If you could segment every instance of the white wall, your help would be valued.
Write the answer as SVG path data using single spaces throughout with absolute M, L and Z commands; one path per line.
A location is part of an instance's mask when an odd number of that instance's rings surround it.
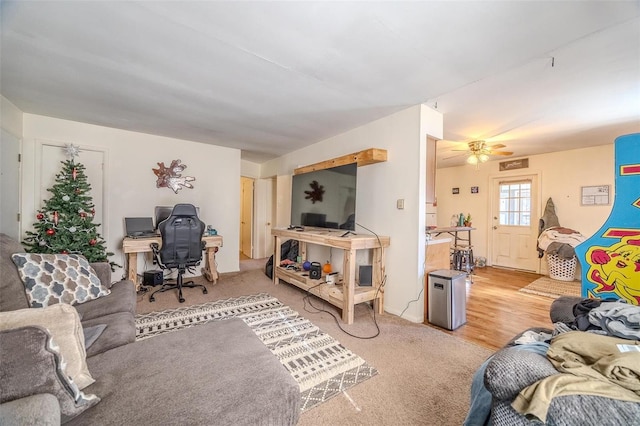
M 552 198 L 561 225 L 578 231 L 587 237 L 595 233 L 608 217 L 612 206 L 580 206 L 580 186 L 599 185 L 610 185 L 613 192 L 614 176 L 614 148 L 612 140 L 608 145 L 529 156 L 529 168 L 505 172 L 499 172 L 499 161 L 491 161 L 480 165 L 479 170 L 470 165 L 448 168 L 438 169 L 436 181 L 437 191 L 437 218 L 439 226 L 450 226 L 450 219 L 453 214 L 470 213 L 476 230 L 472 234 L 474 255 L 486 257 L 490 262 L 489 243 L 491 222 L 489 217 L 490 211 L 490 180 L 494 177 L 540 172 L 541 203 L 540 210 L 541 215 L 548 198 Z M 470 186 L 479 186 L 479 194 L 470 194 Z M 453 187 L 460 187 L 460 194 L 452 195 Z M 546 265 L 542 263 L 542 273 L 546 271 Z M 532 218 L 536 224 L 539 218 Z
M 16 106 L 3 96 L 0 96 L 0 127 L 18 138 L 22 138 L 23 128 L 23 113 Z
M 23 231 L 31 228 L 36 209 L 40 207 L 40 202 L 34 195 L 37 156 L 35 151 L 38 141 L 52 141 L 102 149 L 108 154 L 105 169 L 107 198 L 105 207 L 107 249 L 117 254 L 111 260 L 124 266 L 125 259 L 120 248 L 124 233 L 123 218 L 127 216 L 153 216 L 154 205 L 172 205 L 183 201 L 200 207 L 200 216 L 205 223 L 213 225 L 224 238 L 224 247 L 216 254 L 219 272 L 230 272 L 239 270 L 239 243 L 238 238 L 240 199 L 240 177 L 241 163 L 239 150 L 182 140 L 103 127 L 94 125 L 29 114 L 24 114 L 23 173 Z M 178 158 L 188 167 L 182 175 L 195 177 L 193 189 L 184 188 L 176 194 L 168 188 L 156 188 L 156 177 L 152 171 L 160 161 L 167 165 Z M 139 272 L 143 271 L 144 264 L 140 259 L 138 267 Z M 114 273 L 114 279 L 125 273 L 121 270 Z M 153 264 L 147 263 L 147 269 L 154 269 Z M 82 163 L 82 153 L 76 160 Z
M 241 160 L 241 176 L 249 177 L 254 178 L 258 178 L 260 175 L 260 164 L 255 163 L 245 160 Z
M 421 293 L 424 281 L 425 189 L 426 134 L 442 139 L 442 115 L 423 105 L 418 105 L 404 110 L 263 164 L 261 172 L 263 177 L 291 175 L 295 168 L 371 148 L 387 149 L 388 161 L 358 168 L 356 211 L 356 222 L 381 235 L 390 236 L 391 244 L 385 253 L 386 261 L 385 311 L 398 315 L 404 311 L 403 317 L 416 322 L 422 322 L 424 302 Z M 287 208 L 286 215 L 290 207 L 282 199 L 285 194 L 278 192 L 278 209 Z M 402 211 L 396 208 L 397 199 L 405 199 L 405 207 Z M 338 266 L 336 258 L 340 253 L 334 249 L 333 267 Z M 361 227 L 356 226 L 356 233 L 369 233 Z M 327 259 L 320 257 L 314 260 L 324 263 Z M 285 189 L 278 185 L 278 191 Z M 290 187 L 286 197 L 290 197 Z

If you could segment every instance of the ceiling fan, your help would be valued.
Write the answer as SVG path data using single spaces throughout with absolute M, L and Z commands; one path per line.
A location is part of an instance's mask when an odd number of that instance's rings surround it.
M 453 151 L 465 151 L 467 156 L 468 156 L 466 162 L 470 164 L 475 165 L 488 161 L 490 157 L 488 156 L 509 156 L 513 154 L 513 152 L 503 151 L 498 151 L 498 149 L 505 148 L 506 146 L 502 144 L 489 145 L 483 140 L 474 140 L 467 143 L 468 147 L 463 149 L 453 149 Z M 458 155 L 450 157 L 444 159 L 447 159 L 457 157 Z

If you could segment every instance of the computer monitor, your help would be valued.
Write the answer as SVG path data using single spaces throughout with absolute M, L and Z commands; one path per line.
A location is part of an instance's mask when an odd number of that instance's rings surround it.
M 174 206 L 156 206 L 154 214 L 155 220 L 155 229 L 158 229 L 158 225 L 163 221 L 167 219 L 171 214 L 173 210 Z M 199 217 L 199 207 L 196 207 L 196 212 Z

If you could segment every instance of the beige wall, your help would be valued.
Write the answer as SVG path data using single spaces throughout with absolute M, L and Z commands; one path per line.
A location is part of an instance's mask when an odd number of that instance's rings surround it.
M 449 226 L 451 215 L 462 213 L 470 213 L 473 219 L 473 226 L 478 229 L 473 232 L 474 255 L 487 257 L 490 262 L 489 243 L 491 225 L 490 214 L 490 183 L 492 178 L 522 174 L 540 173 L 541 181 L 540 211 L 543 212 L 547 199 L 552 198 L 561 225 L 578 231 L 588 237 L 598 230 L 610 213 L 612 205 L 604 206 L 580 206 L 580 186 L 599 185 L 611 185 L 613 192 L 614 176 L 614 148 L 612 140 L 610 144 L 588 148 L 529 156 L 529 168 L 507 172 L 499 172 L 499 160 L 482 164 L 477 171 L 475 166 L 467 165 L 457 167 L 438 169 L 436 182 L 437 188 L 437 220 L 439 226 Z M 470 186 L 479 186 L 479 194 L 470 194 Z M 460 187 L 460 195 L 452 195 L 453 187 Z M 539 217 L 533 218 L 536 228 Z M 542 271 L 546 270 L 544 263 Z
M 37 184 L 34 180 L 39 167 L 37 148 L 40 143 L 49 141 L 59 144 L 72 143 L 81 147 L 94 148 L 106 152 L 105 177 L 106 198 L 105 202 L 106 234 L 107 248 L 117 254 L 111 259 L 123 266 L 125 260 L 120 248 L 124 234 L 123 217 L 152 216 L 156 205 L 171 205 L 182 202 L 191 203 L 200 207 L 200 216 L 205 223 L 213 225 L 224 238 L 224 246 L 217 254 L 218 267 L 221 272 L 239 271 L 239 221 L 241 160 L 239 150 L 188 141 L 109 128 L 30 114 L 24 114 L 23 169 L 23 231 L 31 228 L 36 209 L 41 205 L 35 194 Z M 168 188 L 156 188 L 156 177 L 152 171 L 160 161 L 168 165 L 174 159 L 179 159 L 188 166 L 183 175 L 196 177 L 193 189 L 182 189 L 176 194 Z M 142 271 L 145 264 L 140 260 L 137 270 Z M 113 277 L 118 277 L 125 271 L 116 271 Z M 153 269 L 153 265 L 148 262 L 147 269 Z M 77 160 L 82 162 L 82 153 Z

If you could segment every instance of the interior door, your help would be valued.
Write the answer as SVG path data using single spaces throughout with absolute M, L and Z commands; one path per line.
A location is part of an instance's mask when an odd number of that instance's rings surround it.
M 492 245 L 492 265 L 537 272 L 540 264 L 536 248 L 539 212 L 538 175 L 523 175 L 506 178 L 494 178 L 492 182 L 492 190 L 493 194 L 491 219 Z
M 241 218 L 240 241 L 241 253 L 247 257 L 252 258 L 252 223 L 254 180 L 246 177 L 241 177 Z
M 20 222 L 19 218 L 20 208 L 20 165 L 19 161 L 20 145 L 19 139 L 13 135 L 2 129 L 0 137 L 1 138 L 0 161 L 0 195 L 2 200 L 0 212 L 0 231 L 19 241 L 20 239 Z

